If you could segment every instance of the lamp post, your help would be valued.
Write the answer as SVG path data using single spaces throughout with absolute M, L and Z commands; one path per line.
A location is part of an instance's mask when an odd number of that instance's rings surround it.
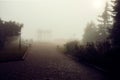
M 21 32 L 18 34 L 20 34 L 19 37 L 19 49 L 21 52 Z

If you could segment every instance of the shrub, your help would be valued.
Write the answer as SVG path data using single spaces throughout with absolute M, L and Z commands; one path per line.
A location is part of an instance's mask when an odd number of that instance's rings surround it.
M 92 64 L 107 70 L 108 66 L 113 66 L 110 64 L 113 64 L 113 59 L 116 60 L 115 58 L 117 58 L 116 54 L 117 55 L 118 48 L 117 50 L 112 48 L 112 47 L 109 41 L 99 42 L 95 44 L 96 43 L 86 43 L 85 45 L 81 45 L 79 41 L 73 41 L 66 43 L 64 46 L 65 50 L 64 48 L 65 52 L 64 50 L 65 53 L 70 55 L 76 58 L 80 61 L 86 62 L 90 64 Z M 115 60 L 114 62 L 116 62 Z
M 72 55 L 76 55 L 74 54 L 78 53 L 79 49 L 79 42 L 77 41 L 73 41 L 69 42 L 64 45 L 65 49 L 65 51 L 64 52 L 69 54 Z

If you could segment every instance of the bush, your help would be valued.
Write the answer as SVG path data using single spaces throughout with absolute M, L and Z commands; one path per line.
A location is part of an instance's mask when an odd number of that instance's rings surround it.
M 118 51 L 113 49 L 112 48 L 112 47 L 109 41 L 100 42 L 95 44 L 96 43 L 88 43 L 84 45 L 81 45 L 80 42 L 76 41 L 72 41 L 67 43 L 66 43 L 64 47 L 65 49 L 64 53 L 65 51 L 65 53 L 70 55 L 76 58 L 77 58 L 77 60 L 85 62 L 91 64 L 95 65 L 102 68 L 106 70 L 109 70 L 107 69 L 109 64 L 109 67 L 113 62 L 112 63 L 112 59 L 116 58 L 117 56 L 114 55 L 115 51 Z
M 70 54 L 70 55 L 74 55 L 79 52 L 79 42 L 77 41 L 73 41 L 69 42 L 64 45 L 65 49 L 65 51 L 63 52 Z

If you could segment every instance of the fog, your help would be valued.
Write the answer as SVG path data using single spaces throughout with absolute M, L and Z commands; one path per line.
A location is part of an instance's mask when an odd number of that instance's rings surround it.
M 49 39 L 53 40 L 56 39 L 81 39 L 84 32 L 84 28 L 86 27 L 86 23 L 92 21 L 90 20 L 96 21 L 98 15 L 102 13 L 105 5 L 106 0 L 0 0 L 0 18 L 7 21 L 10 20 L 25 24 L 22 30 L 22 37 L 26 39 L 27 38 L 37 39 L 40 38 L 39 32 L 42 31 L 42 34 L 45 34 L 47 32 L 48 35 L 46 36 L 48 40 Z

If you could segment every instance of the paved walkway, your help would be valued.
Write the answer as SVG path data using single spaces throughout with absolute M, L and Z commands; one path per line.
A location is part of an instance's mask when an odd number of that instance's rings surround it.
M 58 51 L 57 52 L 56 46 L 50 43 L 37 43 L 37 42 L 33 44 L 31 48 L 28 52 L 28 54 L 24 61 L 20 61 L 4 63 L 0 63 L 0 80 L 106 80 L 103 74 L 96 70 L 81 64 L 76 63 L 75 61 L 68 57 Z

